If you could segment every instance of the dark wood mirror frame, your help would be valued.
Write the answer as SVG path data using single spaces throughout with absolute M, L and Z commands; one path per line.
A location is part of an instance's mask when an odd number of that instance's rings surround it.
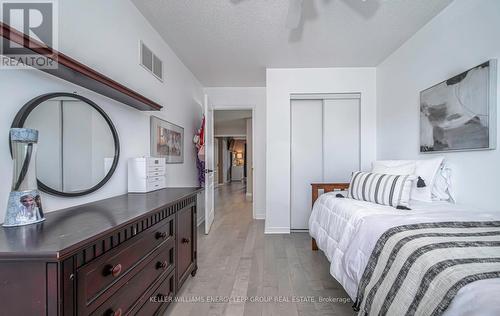
M 120 150 L 119 138 L 115 127 L 108 115 L 94 102 L 84 97 L 74 93 L 58 92 L 56 93 L 50 93 L 39 96 L 26 103 L 17 114 L 12 124 L 11 128 L 23 128 L 26 120 L 30 114 L 38 105 L 50 99 L 60 97 L 69 97 L 77 99 L 86 103 L 100 113 L 108 125 L 111 131 L 113 137 L 115 149 L 114 152 L 114 159 L 111 168 L 104 178 L 94 186 L 84 191 L 74 193 L 62 192 L 54 189 L 46 185 L 38 179 L 38 188 L 47 193 L 58 196 L 69 197 L 76 197 L 86 195 L 96 191 L 106 184 L 115 172 L 119 160 Z

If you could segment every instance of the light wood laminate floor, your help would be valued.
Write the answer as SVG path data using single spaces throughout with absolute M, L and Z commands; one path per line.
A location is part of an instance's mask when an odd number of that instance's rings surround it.
M 293 233 L 289 235 L 264 235 L 264 220 L 252 220 L 252 204 L 245 195 L 244 184 L 234 183 L 216 188 L 216 209 L 215 220 L 209 235 L 205 235 L 201 225 L 198 231 L 198 271 L 196 276 L 188 279 L 176 299 L 187 301 L 172 303 L 165 315 L 172 316 L 188 316 L 223 315 L 233 316 L 278 315 L 288 316 L 303 315 L 355 315 L 351 308 L 352 303 L 345 292 L 329 273 L 329 264 L 322 251 L 312 252 L 310 246 L 310 236 L 306 233 Z M 328 298 L 334 302 L 319 302 L 319 298 Z M 264 302 L 251 302 L 258 299 Z

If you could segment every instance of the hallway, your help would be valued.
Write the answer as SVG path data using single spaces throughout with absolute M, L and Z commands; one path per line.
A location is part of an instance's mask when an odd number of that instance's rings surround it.
M 233 183 L 216 188 L 216 210 L 215 219 L 209 235 L 205 235 L 201 225 L 198 231 L 198 272 L 194 278 L 189 278 L 177 296 L 180 302 L 173 303 L 165 315 L 176 316 L 226 315 L 230 316 L 247 315 L 281 315 L 285 316 L 304 315 L 352 315 L 351 302 L 342 288 L 329 273 L 329 264 L 322 252 L 312 252 L 308 233 L 295 233 L 288 235 L 264 235 L 264 220 L 252 220 L 252 203 L 247 201 L 244 184 Z M 333 303 L 319 302 L 320 297 L 337 301 Z

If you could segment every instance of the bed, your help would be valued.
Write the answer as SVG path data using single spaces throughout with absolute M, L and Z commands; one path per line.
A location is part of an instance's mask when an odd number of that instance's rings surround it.
M 358 287 L 370 257 L 379 238 L 391 228 L 403 225 L 452 221 L 500 221 L 500 213 L 481 211 L 446 202 L 412 202 L 409 210 L 402 211 L 391 207 L 358 200 L 337 197 L 338 191 L 347 189 L 348 184 L 313 184 L 313 208 L 309 222 L 309 232 L 312 238 L 312 249 L 318 248 L 324 252 L 330 263 L 330 273 L 344 288 L 354 302 L 357 297 Z M 500 315 L 500 304 L 498 300 L 500 293 L 500 277 L 490 279 L 480 280 L 467 284 L 458 291 L 442 315 Z M 320 191 L 326 192 L 320 195 Z

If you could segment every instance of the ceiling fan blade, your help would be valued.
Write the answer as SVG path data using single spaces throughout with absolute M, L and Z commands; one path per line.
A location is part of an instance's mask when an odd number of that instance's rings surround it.
M 302 8 L 303 0 L 289 0 L 289 5 L 287 18 L 286 23 L 286 27 L 290 29 L 296 29 L 300 24 L 302 17 Z

